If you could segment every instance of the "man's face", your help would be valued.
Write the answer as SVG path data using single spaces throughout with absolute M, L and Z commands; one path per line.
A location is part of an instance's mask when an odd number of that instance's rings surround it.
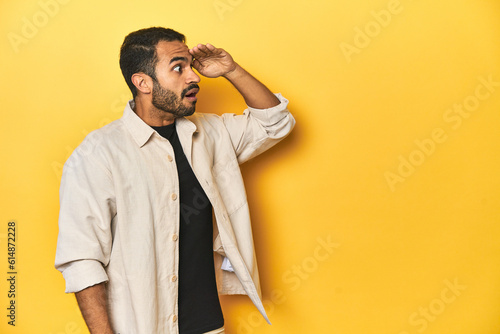
M 160 110 L 172 114 L 177 118 L 194 114 L 197 99 L 196 96 L 200 88 L 197 84 L 200 80 L 199 76 L 191 68 L 192 57 L 187 46 L 184 43 L 177 41 L 170 42 L 162 41 L 157 44 L 157 52 L 158 62 L 156 66 L 156 76 L 157 80 L 153 80 L 152 102 L 153 106 Z

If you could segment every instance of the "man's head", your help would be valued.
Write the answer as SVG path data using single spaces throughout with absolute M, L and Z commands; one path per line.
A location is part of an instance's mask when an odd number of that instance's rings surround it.
M 191 65 L 192 57 L 185 43 L 185 36 L 171 29 L 156 27 L 143 29 L 130 33 L 125 39 L 121 47 L 120 58 L 120 66 L 126 82 L 132 92 L 134 99 L 139 95 L 147 95 L 154 107 L 160 111 L 167 112 L 177 117 L 187 116 L 194 112 L 196 101 L 195 95 L 198 91 L 199 76 L 192 70 Z

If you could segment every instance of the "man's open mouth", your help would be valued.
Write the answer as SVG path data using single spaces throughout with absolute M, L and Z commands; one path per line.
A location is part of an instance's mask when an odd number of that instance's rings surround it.
M 190 89 L 184 96 L 186 98 L 191 101 L 196 101 L 196 96 L 199 91 L 199 89 L 197 88 L 192 88 L 194 89 Z

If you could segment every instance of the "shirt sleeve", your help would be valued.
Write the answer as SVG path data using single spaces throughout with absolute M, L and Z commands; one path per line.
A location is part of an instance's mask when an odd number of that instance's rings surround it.
M 112 243 L 111 221 L 116 214 L 116 206 L 111 175 L 102 163 L 93 157 L 91 150 L 83 144 L 75 150 L 64 166 L 60 190 L 60 202 L 59 231 L 56 254 L 55 267 L 61 271 L 66 282 L 66 293 L 77 292 L 88 287 L 109 280 L 104 268 L 109 262 Z
M 223 121 L 228 131 L 240 164 L 254 157 L 275 145 L 289 134 L 295 125 L 295 120 L 288 110 L 288 100 L 280 94 L 274 94 L 280 100 L 280 104 L 271 108 L 263 109 L 257 109 L 249 107 L 244 111 L 243 115 L 227 114 L 222 115 Z

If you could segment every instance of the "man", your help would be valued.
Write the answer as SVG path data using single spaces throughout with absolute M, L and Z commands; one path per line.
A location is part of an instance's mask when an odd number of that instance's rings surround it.
M 83 315 L 91 333 L 179 333 L 183 334 L 224 333 L 224 322 L 217 294 L 247 294 L 268 322 L 260 297 L 260 289 L 246 197 L 238 164 L 248 160 L 274 145 L 291 131 L 295 121 L 286 108 L 288 101 L 279 94 L 274 94 L 236 63 L 226 51 L 208 44 L 187 48 L 183 35 L 171 29 L 147 28 L 128 34 L 121 48 L 120 67 L 133 96 L 125 108 L 123 117 L 88 135 L 65 164 L 61 183 L 59 233 L 55 264 L 66 280 L 66 293 L 74 292 Z M 207 78 L 223 77 L 230 81 L 242 96 L 248 106 L 243 115 L 194 114 L 200 78 L 193 68 Z

